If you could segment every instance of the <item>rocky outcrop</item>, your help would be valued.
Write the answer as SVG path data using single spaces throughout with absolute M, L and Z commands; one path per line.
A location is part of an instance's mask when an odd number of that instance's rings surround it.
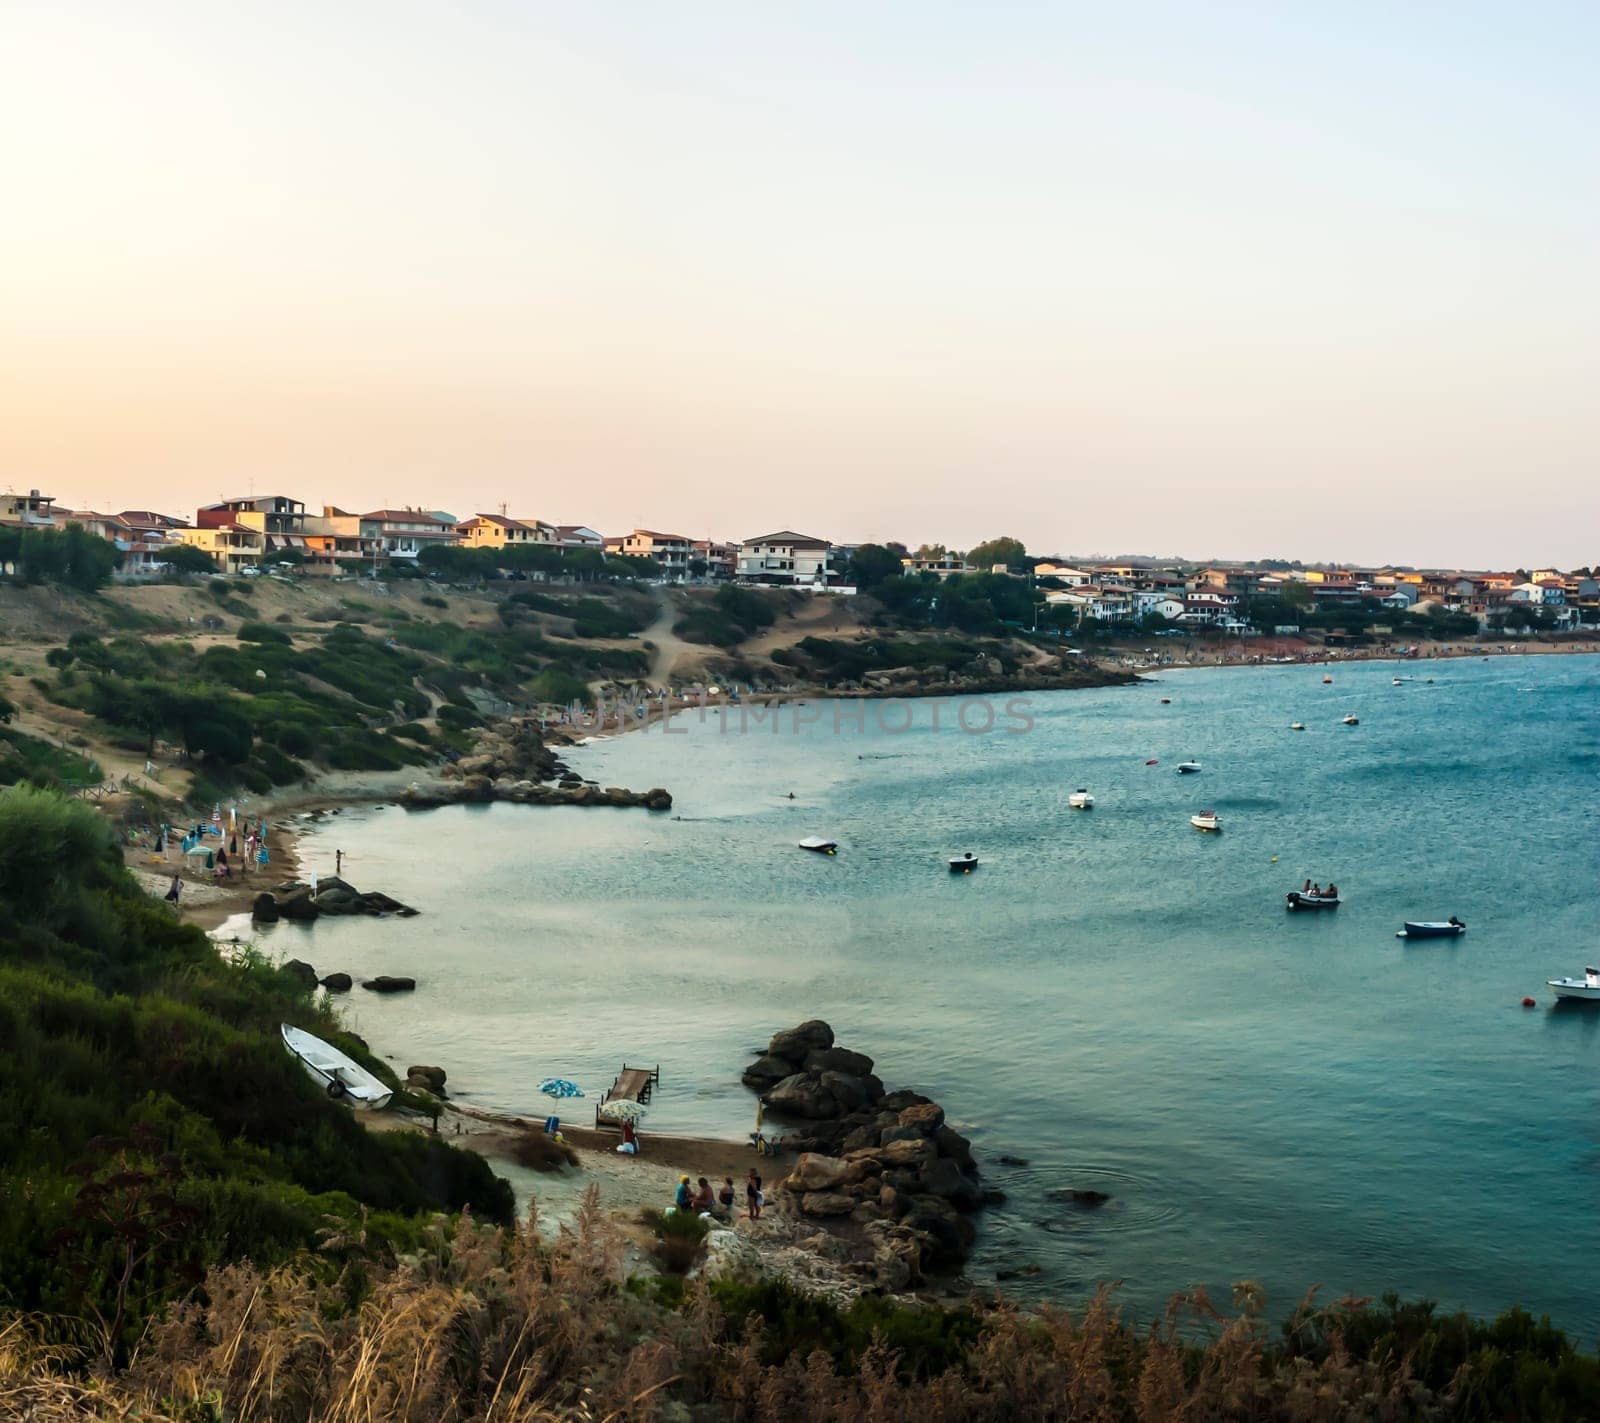
M 522 717 L 498 719 L 480 731 L 471 752 L 440 768 L 438 780 L 428 784 L 414 783 L 400 796 L 400 804 L 411 809 L 427 809 L 449 804 L 497 801 L 542 805 L 635 807 L 664 812 L 673 806 L 672 796 L 663 788 L 635 791 L 617 787 L 603 788 L 574 776 L 545 744 L 537 719 Z
M 280 918 L 309 922 L 323 915 L 415 916 L 416 910 L 380 892 L 361 892 L 337 875 L 319 878 L 315 887 L 292 879 L 279 884 L 274 892 L 257 894 L 252 906 L 252 919 L 259 923 L 277 922 Z
M 321 980 L 321 986 L 329 992 L 347 992 L 353 987 L 352 975 L 344 972 L 336 972 L 325 976 Z
M 370 979 L 363 980 L 361 985 L 364 989 L 384 994 L 415 990 L 416 980 L 410 977 L 381 975 Z
M 445 1097 L 446 1070 L 441 1067 L 429 1065 L 414 1065 L 408 1067 L 406 1073 L 406 1087 L 415 1089 L 419 1088 L 439 1097 Z
M 450 804 L 495 801 L 534 805 L 635 807 L 658 811 L 671 810 L 673 803 L 672 795 L 662 787 L 640 792 L 613 787 L 604 790 L 590 783 L 547 785 L 528 780 L 490 779 L 484 776 L 469 775 L 429 785 L 414 783 L 401 794 L 400 804 L 409 809 L 428 809 Z M 445 767 L 446 772 L 459 771 L 459 767 Z
M 307 990 L 314 989 L 318 983 L 318 976 L 314 967 L 310 964 L 297 959 L 289 959 L 282 966 L 282 971 L 295 978 Z
M 762 1093 L 768 1112 L 796 1120 L 784 1143 L 799 1153 L 779 1195 L 783 1205 L 798 1215 L 825 1221 L 845 1218 L 868 1231 L 873 1270 L 892 1290 L 920 1280 L 928 1272 L 960 1265 L 976 1236 L 968 1215 L 1004 1197 L 985 1189 L 968 1139 L 948 1124 L 942 1106 L 915 1091 L 885 1092 L 868 1056 L 835 1045 L 832 1028 L 817 1019 L 773 1035 L 766 1052 L 745 1069 L 743 1081 Z

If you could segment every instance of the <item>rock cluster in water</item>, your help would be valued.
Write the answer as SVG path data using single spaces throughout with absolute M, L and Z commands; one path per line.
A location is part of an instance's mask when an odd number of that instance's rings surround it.
M 315 887 L 296 880 L 282 882 L 273 891 L 258 894 L 252 904 L 252 919 L 259 923 L 272 923 L 282 919 L 309 921 L 325 915 L 395 915 L 409 917 L 417 914 L 416 910 L 380 892 L 360 892 L 339 876 L 320 877 Z
M 785 1146 L 800 1153 L 783 1184 L 783 1203 L 802 1216 L 850 1221 L 862 1227 L 872 1247 L 872 1262 L 888 1288 L 901 1288 L 929 1271 L 961 1264 L 976 1233 L 966 1215 L 1004 1198 L 998 1191 L 985 1191 L 968 1139 L 947 1124 L 942 1106 L 912 1091 L 885 1092 L 868 1056 L 835 1046 L 833 1030 L 823 1021 L 813 1020 L 775 1035 L 766 1052 L 745 1070 L 743 1081 L 760 1092 L 769 1111 L 806 1122 L 784 1137 Z
M 418 810 L 447 804 L 507 801 L 514 803 L 586 806 L 642 807 L 658 811 L 672 808 L 671 794 L 661 787 L 639 792 L 617 787 L 603 788 L 573 775 L 546 744 L 535 720 L 515 716 L 497 722 L 480 734 L 471 753 L 441 768 L 439 783 L 411 785 L 401 796 L 401 805 Z

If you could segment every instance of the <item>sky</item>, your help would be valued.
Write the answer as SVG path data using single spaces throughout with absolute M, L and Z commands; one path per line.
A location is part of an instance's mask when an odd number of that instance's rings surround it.
M 973 542 L 1013 534 L 1034 550 L 1524 567 L 1600 560 L 1600 5 L 1547 3 L 1190 0 L 835 3 L 326 0 L 0 0 L 0 487 L 40 487 L 76 507 L 186 512 L 228 494 L 276 492 L 353 511 L 403 504 L 738 540 L 785 527 L 842 541 Z

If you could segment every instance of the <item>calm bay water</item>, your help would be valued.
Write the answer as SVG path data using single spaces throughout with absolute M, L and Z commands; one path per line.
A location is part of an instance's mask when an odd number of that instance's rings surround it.
M 1592 1340 L 1600 1333 L 1600 1275 L 1586 1241 L 1600 1205 L 1600 1011 L 1552 1010 L 1544 980 L 1596 961 L 1600 792 L 1600 658 L 1544 657 L 1334 668 L 1217 669 L 1169 673 L 1142 687 L 1032 695 L 1029 733 L 974 735 L 932 730 L 927 702 L 903 735 L 882 730 L 875 703 L 804 728 L 738 730 L 695 718 L 576 750 L 570 760 L 604 785 L 668 786 L 681 819 L 633 811 L 493 807 L 347 812 L 306 838 L 306 867 L 327 872 L 338 847 L 355 882 L 409 899 L 421 918 L 276 926 L 264 943 L 330 971 L 415 973 L 414 996 L 350 999 L 353 1022 L 387 1057 L 447 1066 L 454 1096 L 543 1116 L 537 1081 L 559 1074 L 601 1090 L 623 1060 L 663 1067 L 654 1125 L 668 1131 L 743 1135 L 754 1111 L 737 1073 L 776 1028 L 821 1015 L 894 1086 L 913 1086 L 939 1099 L 1011 1200 L 983 1217 L 971 1277 L 1037 1261 L 1033 1293 L 1071 1300 L 1112 1278 L 1136 1312 L 1155 1312 L 1175 1288 L 1257 1279 L 1282 1315 L 1303 1290 L 1420 1295 L 1486 1313 L 1519 1301 Z M 1308 877 L 1337 880 L 1347 903 L 1334 915 L 1287 915 L 1282 895 Z M 1393 937 L 1401 919 L 1454 915 L 1471 925 L 1463 940 L 1408 944 Z M 1086 1214 L 1046 1194 L 1070 1186 L 1110 1191 L 1109 1205 Z M 1225 819 L 1222 836 L 1198 835 L 1187 816 L 1209 805 Z M 943 859 L 970 848 L 983 858 L 975 875 L 949 876 Z M 834 860 L 793 848 L 813 832 L 842 842 Z M 1065 798 L 1079 784 L 1099 797 L 1093 813 L 1070 812 Z M 1205 763 L 1198 778 L 1173 774 L 1186 756 Z

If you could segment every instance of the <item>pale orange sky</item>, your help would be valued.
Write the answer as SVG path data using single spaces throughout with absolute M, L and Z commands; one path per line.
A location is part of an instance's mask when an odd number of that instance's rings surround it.
M 1597 543 L 1597 107 L 1589 70 L 1600 28 L 1589 6 L 1471 3 L 1431 12 L 1374 5 L 849 5 L 438 3 L 12 3 L 0 12 L 0 485 L 44 488 L 68 504 L 178 511 L 253 487 L 353 509 L 411 503 L 467 514 L 493 508 L 615 532 L 637 525 L 736 539 L 786 526 L 832 537 L 972 542 L 1015 533 L 1035 549 L 1492 565 L 1593 562 Z

